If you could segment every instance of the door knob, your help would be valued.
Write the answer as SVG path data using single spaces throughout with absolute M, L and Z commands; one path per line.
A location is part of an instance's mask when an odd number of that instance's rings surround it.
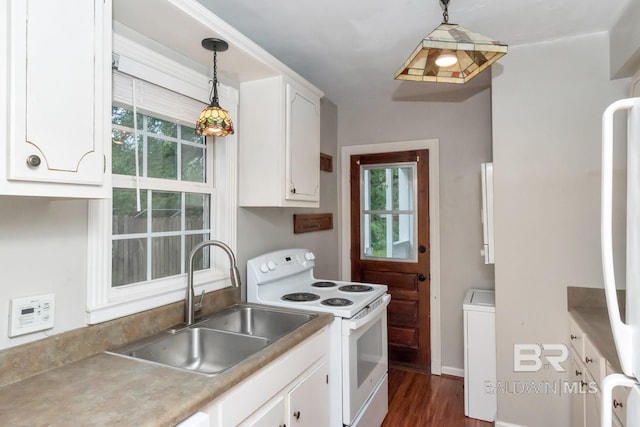
M 426 247 L 424 245 L 420 245 L 418 249 L 420 253 L 425 253 L 426 251 Z
M 419 281 L 424 281 L 426 280 L 426 276 L 424 274 L 420 274 L 418 277 Z

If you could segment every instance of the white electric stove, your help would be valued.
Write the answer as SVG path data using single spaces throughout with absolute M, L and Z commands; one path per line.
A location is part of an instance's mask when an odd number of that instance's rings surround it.
M 336 317 L 330 326 L 329 376 L 338 380 L 330 381 L 330 426 L 347 426 L 376 427 L 382 423 L 388 407 L 388 388 L 387 375 L 388 369 L 386 308 L 390 300 L 386 285 L 320 279 L 314 278 L 315 255 L 306 249 L 284 249 L 259 256 L 247 261 L 247 302 L 330 313 Z

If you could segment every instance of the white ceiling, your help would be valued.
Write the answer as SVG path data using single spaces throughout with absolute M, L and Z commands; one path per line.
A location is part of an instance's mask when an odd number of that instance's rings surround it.
M 420 41 L 442 21 L 442 8 L 437 0 L 199 0 L 198 1 L 322 90 L 330 100 L 343 108 L 354 103 L 373 102 L 382 99 L 413 101 L 436 100 L 459 101 L 490 84 L 490 76 L 485 72 L 465 85 L 394 81 L 394 73 L 407 58 Z M 449 21 L 513 46 L 608 30 L 632 0 L 451 0 L 449 4 Z

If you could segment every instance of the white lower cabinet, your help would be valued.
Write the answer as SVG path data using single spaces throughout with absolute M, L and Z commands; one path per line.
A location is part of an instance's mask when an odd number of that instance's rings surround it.
M 286 416 L 285 411 L 285 400 L 284 396 L 280 395 L 273 399 L 240 424 L 240 426 L 245 427 L 251 426 L 254 427 L 276 427 L 274 426 L 282 427 L 286 424 L 285 419 Z
M 571 360 L 571 367 L 570 378 L 572 383 L 570 400 L 571 410 L 571 427 L 601 427 L 601 390 L 602 382 L 606 375 L 615 373 L 608 362 L 600 353 L 590 338 L 577 324 L 570 316 Z M 626 415 L 620 402 L 625 402 L 628 389 L 619 387 L 614 390 L 613 399 L 611 403 L 613 410 L 613 427 L 625 427 Z
M 247 426 L 258 427 L 304 427 L 308 426 L 319 427 L 328 426 L 329 399 L 327 350 L 328 346 L 328 331 L 326 327 L 227 392 L 201 411 L 209 414 L 211 427 Z

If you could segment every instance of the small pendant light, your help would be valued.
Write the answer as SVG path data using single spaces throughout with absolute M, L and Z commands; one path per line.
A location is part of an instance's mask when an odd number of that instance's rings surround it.
M 507 53 L 508 45 L 470 31 L 456 24 L 448 24 L 448 6 L 449 0 L 440 0 L 444 7 L 443 22 L 422 40 L 404 64 L 395 74 L 395 79 L 402 80 L 455 83 L 465 83 L 471 79 Z
M 215 38 L 202 39 L 202 46 L 206 49 L 214 52 L 213 59 L 213 83 L 211 103 L 200 114 L 196 126 L 196 133 L 200 135 L 209 136 L 223 137 L 234 132 L 233 124 L 228 112 L 220 107 L 218 100 L 218 93 L 217 88 L 218 84 L 217 77 L 217 52 L 227 51 L 228 47 L 228 43 L 223 40 Z

